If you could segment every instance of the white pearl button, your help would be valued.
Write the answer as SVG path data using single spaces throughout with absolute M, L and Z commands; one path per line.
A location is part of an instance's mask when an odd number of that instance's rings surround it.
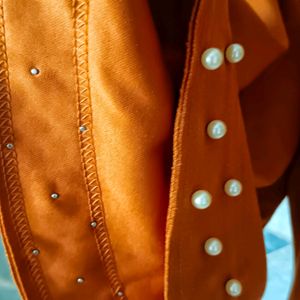
M 233 44 L 231 44 L 231 45 L 227 47 L 226 52 L 226 56 L 227 60 L 231 63 L 237 63 L 241 61 L 244 57 L 245 53 L 243 46 L 237 43 Z
M 200 209 L 204 209 L 208 208 L 211 204 L 212 200 L 212 197 L 210 193 L 204 190 L 199 190 L 195 192 L 194 192 L 192 196 L 192 204 L 195 208 Z
M 237 297 L 241 295 L 242 293 L 242 285 L 240 281 L 235 279 L 230 279 L 226 284 L 226 290 L 227 294 L 233 297 Z
M 206 50 L 205 50 L 202 55 L 201 60 L 203 67 L 209 70 L 215 70 L 219 68 L 222 65 L 224 58 L 223 52 L 220 49 L 216 48 L 210 48 Z
M 230 179 L 225 183 L 225 187 L 224 188 L 225 192 L 228 196 L 233 197 L 239 196 L 242 192 L 242 185 L 240 181 L 235 179 Z
M 220 254 L 222 252 L 223 248 L 222 242 L 219 239 L 215 238 L 210 238 L 205 242 L 205 246 L 204 247 L 207 254 L 212 256 L 216 256 Z
M 227 131 L 227 129 L 226 125 L 223 121 L 219 120 L 214 120 L 209 123 L 207 127 L 207 133 L 210 138 L 215 139 L 220 139 L 224 137 Z
M 38 75 L 40 73 L 39 69 L 35 68 L 32 68 L 30 71 L 31 75 Z

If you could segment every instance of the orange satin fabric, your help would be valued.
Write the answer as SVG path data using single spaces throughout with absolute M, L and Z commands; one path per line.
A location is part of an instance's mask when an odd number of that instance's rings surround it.
M 1 159 L 2 167 L 0 184 L 1 206 L 1 230 L 15 279 L 23 299 L 68 299 L 191 300 L 195 299 L 216 300 L 230 299 L 223 288 L 227 279 L 237 278 L 244 284 L 241 299 L 252 300 L 261 298 L 266 282 L 265 252 L 261 230 L 284 195 L 290 195 L 295 233 L 299 233 L 299 201 L 297 147 L 299 142 L 300 92 L 299 57 L 300 6 L 298 1 L 223 0 L 179 1 L 114 0 L 94 1 L 90 0 L 12 1 L 1 0 L 0 33 L 1 37 L 0 80 L 1 103 L 0 112 Z M 224 51 L 228 45 L 236 42 L 243 44 L 246 52 L 245 59 L 237 65 L 226 62 L 217 71 L 208 71 L 201 66 L 200 56 L 206 48 L 217 47 Z M 213 205 L 206 211 L 195 210 L 189 199 L 196 189 L 208 189 L 213 197 Z M 213 119 L 223 119 L 229 128 L 226 137 L 219 141 L 208 139 L 206 125 Z M 212 235 L 223 240 L 224 250 L 219 257 L 208 257 L 201 246 Z M 239 199 L 231 199 L 224 194 L 223 185 L 230 178 L 238 178 L 243 184 L 243 192 Z M 292 300 L 299 299 L 299 284 L 295 284 Z M 29 74 L 32 66 L 41 70 L 37 77 Z M 51 199 L 51 193 L 59 193 L 59 199 Z M 32 255 L 32 249 L 39 249 L 39 256 Z M 13 150 L 5 147 L 10 141 L 14 144 Z M 299 239 L 295 240 L 296 250 L 299 254 Z M 76 282 L 78 277 L 84 278 L 83 285 Z M 89 226 L 92 221 L 97 221 L 97 228 Z M 88 129 L 83 132 L 78 131 L 83 124 Z

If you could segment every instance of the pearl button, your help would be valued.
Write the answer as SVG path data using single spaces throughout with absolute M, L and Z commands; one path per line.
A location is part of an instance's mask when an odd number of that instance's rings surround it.
M 242 285 L 240 281 L 235 279 L 230 279 L 226 284 L 226 290 L 227 294 L 233 297 L 237 297 L 241 295 L 242 293 Z
M 86 126 L 83 125 L 79 127 L 80 132 L 83 132 L 87 130 Z
M 78 277 L 76 280 L 77 283 L 80 284 L 84 283 L 84 281 L 85 281 L 83 277 Z
M 241 182 L 235 179 L 230 179 L 225 183 L 225 187 L 224 188 L 225 192 L 228 196 L 233 197 L 239 196 L 242 192 L 242 186 Z
M 208 208 L 211 204 L 212 200 L 212 197 L 210 193 L 204 190 L 199 190 L 195 192 L 194 192 L 192 196 L 192 204 L 195 208 L 200 209 L 204 209 Z
M 227 47 L 226 52 L 226 56 L 227 60 L 231 63 L 237 63 L 241 61 L 244 57 L 245 53 L 243 46 L 237 43 L 233 44 L 231 44 L 231 45 Z
M 90 224 L 90 225 L 92 228 L 96 228 L 97 224 L 97 222 L 96 221 L 92 221 Z
M 215 70 L 219 68 L 222 64 L 224 59 L 223 56 L 223 54 L 221 50 L 217 48 L 210 48 L 206 50 L 205 50 L 202 55 L 201 60 L 203 67 L 209 70 Z
M 40 251 L 37 249 L 33 249 L 32 252 L 32 254 L 36 256 L 40 254 Z
M 6 148 L 10 150 L 14 148 L 14 145 L 12 143 L 8 143 L 7 145 L 6 143 Z
M 59 198 L 59 194 L 55 193 L 52 193 L 51 196 L 52 199 L 58 199 Z
M 210 238 L 205 242 L 205 246 L 204 247 L 207 254 L 211 256 L 216 256 L 220 254 L 222 252 L 223 248 L 222 242 L 219 239 L 215 238 Z
M 208 134 L 210 138 L 215 139 L 220 139 L 226 135 L 227 129 L 226 125 L 223 121 L 219 120 L 215 120 L 211 122 L 210 122 L 207 127 L 207 134 Z
M 35 68 L 32 68 L 30 71 L 31 75 L 38 75 L 40 73 L 39 69 Z

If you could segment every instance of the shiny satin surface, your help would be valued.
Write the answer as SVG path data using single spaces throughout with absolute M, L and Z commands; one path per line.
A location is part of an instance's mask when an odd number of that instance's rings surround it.
M 243 291 L 239 299 L 248 300 L 261 299 L 266 281 L 265 252 L 261 230 L 284 195 L 290 196 L 295 234 L 299 231 L 299 164 L 297 159 L 300 125 L 300 58 L 300 6 L 299 1 L 221 0 L 169 1 L 147 0 L 53 0 L 49 1 L 1 0 L 0 17 L 0 101 L 1 170 L 0 175 L 1 230 L 14 277 L 23 299 L 36 300 L 53 299 L 194 300 L 231 299 L 224 289 L 227 281 L 234 277 L 242 283 Z M 201 63 L 201 54 L 212 46 L 225 53 L 227 46 L 239 42 L 245 48 L 245 58 L 235 65 L 225 59 L 217 70 L 207 70 Z M 207 209 L 199 210 L 192 205 L 191 197 L 196 190 L 208 190 L 213 200 Z M 217 140 L 209 138 L 206 127 L 212 120 L 222 120 L 226 126 L 226 135 Z M 222 252 L 216 256 L 208 256 L 203 245 L 212 236 L 222 241 Z M 234 198 L 224 192 L 224 186 L 229 179 L 239 180 L 243 186 L 241 194 Z M 299 276 L 290 299 L 300 299 Z M 39 69 L 38 75 L 32 75 L 31 68 Z M 295 239 L 296 250 L 299 254 L 299 240 Z M 54 193 L 59 194 L 56 200 L 50 196 Z

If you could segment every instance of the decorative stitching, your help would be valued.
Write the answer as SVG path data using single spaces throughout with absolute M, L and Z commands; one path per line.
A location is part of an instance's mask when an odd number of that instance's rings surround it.
M 124 293 L 123 287 L 118 275 L 115 261 L 111 245 L 108 231 L 106 226 L 100 186 L 97 173 L 95 149 L 94 145 L 92 129 L 92 110 L 90 98 L 90 88 L 88 62 L 88 24 L 89 0 L 73 0 L 73 14 L 74 36 L 74 64 L 76 79 L 76 97 L 78 101 L 78 128 L 83 125 L 88 129 L 83 132 L 79 132 L 79 138 L 82 164 L 89 203 L 91 220 L 97 222 L 97 226 L 94 230 L 98 250 L 103 263 L 106 274 L 111 286 L 113 294 L 117 296 L 118 292 L 123 292 L 124 296 L 118 296 L 118 298 L 123 300 L 127 299 Z
M 26 214 L 23 194 L 19 176 L 17 157 L 16 151 L 13 149 L 6 149 L 5 144 L 14 142 L 13 128 L 11 110 L 11 99 L 8 72 L 8 64 L 6 51 L 5 28 L 3 4 L 3 0 L 0 0 L 0 137 L 1 143 L 0 147 L 1 155 L 2 169 L 4 176 L 4 182 L 8 198 L 10 216 L 12 220 L 15 231 L 17 235 L 19 244 L 24 251 L 24 255 L 26 259 L 27 266 L 38 291 L 40 299 L 45 300 L 50 299 L 50 295 L 46 284 L 38 258 L 33 256 L 31 252 L 34 247 L 33 240 Z

